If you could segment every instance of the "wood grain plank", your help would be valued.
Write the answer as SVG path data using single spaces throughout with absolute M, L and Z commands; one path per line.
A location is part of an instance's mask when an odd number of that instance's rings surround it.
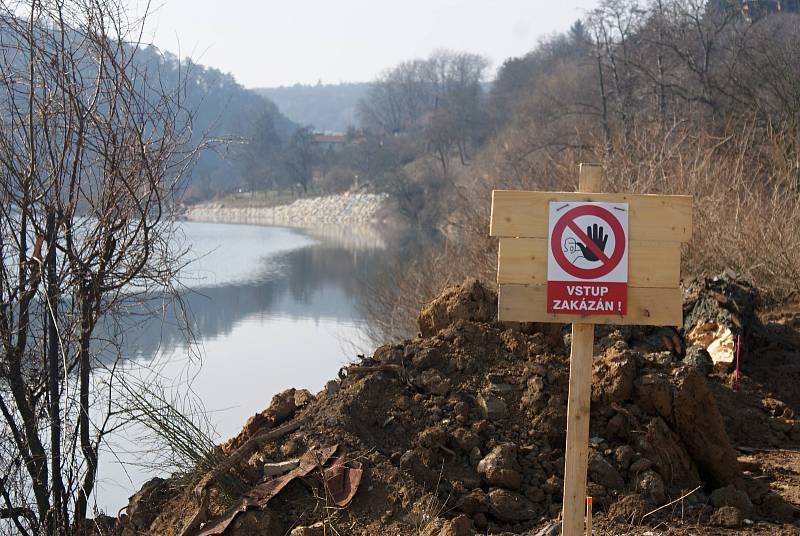
M 582 315 L 548 314 L 546 310 L 546 285 L 501 284 L 499 288 L 498 309 L 498 320 L 503 321 L 573 323 L 588 322 L 600 324 L 681 326 L 683 322 L 682 295 L 680 288 L 628 288 L 627 315 Z
M 583 534 L 583 509 L 587 478 L 591 383 L 594 325 L 587 323 L 573 323 L 572 334 L 568 399 L 564 482 L 563 497 L 563 535 L 568 536 L 577 536 Z M 579 191 L 588 192 L 601 190 L 602 182 L 601 166 L 580 164 Z
M 676 242 L 629 241 L 629 270 L 629 287 L 678 288 L 680 281 L 680 266 L 681 244 Z M 548 246 L 546 238 L 500 238 L 498 254 L 498 271 L 497 280 L 498 284 L 545 284 L 547 280 L 547 256 Z
M 692 216 L 693 204 L 691 196 L 639 195 L 629 194 L 604 194 L 565 192 L 535 192 L 495 190 L 492 195 L 492 204 L 490 228 L 490 236 L 508 237 L 546 238 L 548 233 L 548 213 L 550 201 L 574 201 L 624 203 L 629 203 L 629 240 L 652 241 L 689 242 L 692 232 Z
M 563 496 L 563 535 L 584 535 L 584 521 L 589 445 L 590 401 L 591 395 L 594 324 L 574 323 L 572 327 L 569 385 L 567 408 L 567 419 L 565 465 Z

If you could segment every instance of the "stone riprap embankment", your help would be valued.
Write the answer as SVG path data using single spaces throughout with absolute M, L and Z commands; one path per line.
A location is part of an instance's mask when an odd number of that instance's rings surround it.
M 386 211 L 388 197 L 384 194 L 354 193 L 345 193 L 335 195 L 313 198 L 299 199 L 290 204 L 271 207 L 247 206 L 230 206 L 220 203 L 212 203 L 192 206 L 187 209 L 186 218 L 190 220 L 218 223 L 232 223 L 285 226 L 292 227 L 311 228 L 332 224 L 359 224 L 364 225 L 378 222 Z

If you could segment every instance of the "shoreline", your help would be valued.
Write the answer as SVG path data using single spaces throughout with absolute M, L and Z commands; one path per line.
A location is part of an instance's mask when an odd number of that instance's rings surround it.
M 222 203 L 209 203 L 194 205 L 187 208 L 183 217 L 190 221 L 197 221 L 213 223 L 221 223 L 266 225 L 307 229 L 323 229 L 331 225 L 348 225 L 371 226 L 381 225 L 397 218 L 392 216 L 387 194 L 352 193 L 347 192 L 342 194 L 300 199 L 289 204 L 269 207 L 257 206 L 244 207 L 228 206 Z
M 270 226 L 294 229 L 315 238 L 359 251 L 387 249 L 390 238 L 403 234 L 405 227 L 394 211 L 387 195 L 381 194 L 344 193 L 328 196 L 300 199 L 290 204 L 270 207 L 256 206 L 245 207 L 237 206 L 227 206 L 223 203 L 206 203 L 188 207 L 180 219 L 191 222 L 242 225 Z

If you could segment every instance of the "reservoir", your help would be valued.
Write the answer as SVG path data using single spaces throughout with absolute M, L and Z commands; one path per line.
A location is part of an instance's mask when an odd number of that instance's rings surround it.
M 188 410 L 206 412 L 205 421 L 214 431 L 214 442 L 222 442 L 238 432 L 249 416 L 266 408 L 273 395 L 290 387 L 318 392 L 346 364 L 374 348 L 363 307 L 366 289 L 388 263 L 387 252 L 396 249 L 375 230 L 331 227 L 316 232 L 277 227 L 190 222 L 179 223 L 179 241 L 188 251 L 190 262 L 181 273 L 183 309 L 171 308 L 160 317 L 140 324 L 126 336 L 123 368 L 146 385 L 160 386 Z M 113 515 L 127 503 L 127 498 L 152 476 L 168 476 L 152 467 L 162 453 L 138 426 L 131 426 L 111 436 L 101 455 L 96 494 L 97 508 Z M 191 326 L 190 333 L 181 326 Z

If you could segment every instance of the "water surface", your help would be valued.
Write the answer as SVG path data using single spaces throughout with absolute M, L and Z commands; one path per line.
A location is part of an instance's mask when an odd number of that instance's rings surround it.
M 374 346 L 367 338 L 367 326 L 358 308 L 359 290 L 385 260 L 387 241 L 377 233 L 331 228 L 315 235 L 287 228 L 186 222 L 180 224 L 184 241 L 190 245 L 194 262 L 182 273 L 181 280 L 188 288 L 183 297 L 197 345 L 191 345 L 177 323 L 167 319 L 138 326 L 126 337 L 127 371 L 184 390 L 189 388 L 203 404 L 221 441 L 237 433 L 249 416 L 265 408 L 273 395 L 289 387 L 305 388 L 316 394 L 340 367 Z M 130 493 L 153 474 L 144 468 L 152 456 L 136 440 L 122 433 L 110 440 L 115 452 L 104 451 L 100 468 L 97 507 L 112 514 L 125 505 Z

